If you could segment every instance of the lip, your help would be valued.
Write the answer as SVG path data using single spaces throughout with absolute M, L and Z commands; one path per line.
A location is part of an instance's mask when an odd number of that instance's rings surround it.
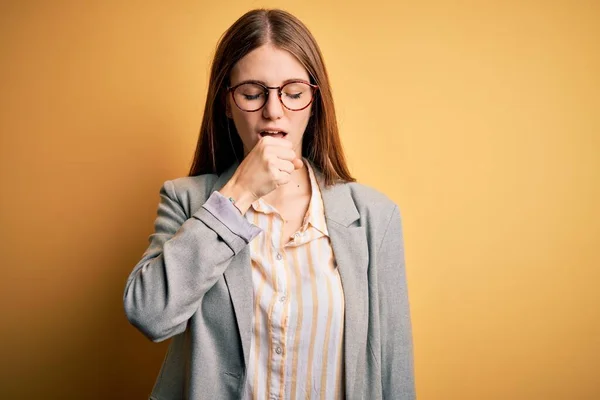
M 259 129 L 259 133 L 263 131 L 277 131 L 288 132 L 285 129 L 276 127 L 266 127 Z
M 260 134 L 264 131 L 270 131 L 277 132 L 275 131 L 281 132 L 283 133 L 283 137 L 287 136 L 288 132 L 285 130 L 280 128 L 274 127 L 267 127 L 262 129 L 261 128 L 258 132 L 258 135 L 261 137 L 264 135 Z

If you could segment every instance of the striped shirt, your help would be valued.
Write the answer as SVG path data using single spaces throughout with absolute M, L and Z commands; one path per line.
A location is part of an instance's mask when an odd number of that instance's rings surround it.
M 253 330 L 245 390 L 245 399 L 343 399 L 343 341 L 344 295 L 326 224 L 320 190 L 309 162 L 305 161 L 309 174 L 311 189 L 310 203 L 301 227 L 291 238 L 283 238 L 283 219 L 277 210 L 261 198 L 253 203 L 245 215 L 249 222 L 261 228 L 263 232 L 250 243 L 250 247 L 254 301 Z

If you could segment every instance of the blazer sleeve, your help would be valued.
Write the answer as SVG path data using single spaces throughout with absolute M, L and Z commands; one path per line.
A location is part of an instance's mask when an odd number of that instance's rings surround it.
M 149 246 L 127 279 L 123 299 L 125 312 L 129 322 L 154 342 L 160 342 L 182 332 L 186 329 L 188 319 L 195 313 L 204 295 L 220 278 L 234 255 L 238 254 L 261 230 L 249 222 L 242 216 L 231 212 L 234 206 L 224 204 L 218 192 L 213 192 L 208 201 L 188 218 L 177 197 L 173 181 L 166 181 L 160 190 L 160 200 L 154 225 L 154 233 L 149 236 Z
M 404 247 L 400 209 L 395 205 L 378 254 L 379 263 L 378 268 L 378 293 L 381 330 L 381 364 L 383 399 L 411 400 L 416 399 L 413 364 L 413 346 L 411 321 L 406 277 Z

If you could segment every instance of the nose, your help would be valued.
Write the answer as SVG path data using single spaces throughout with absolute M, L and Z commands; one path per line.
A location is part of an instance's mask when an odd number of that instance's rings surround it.
M 267 98 L 267 101 L 262 110 L 264 118 L 273 120 L 280 119 L 284 113 L 283 106 L 278 96 L 278 89 L 273 90 L 269 88 L 269 94 Z

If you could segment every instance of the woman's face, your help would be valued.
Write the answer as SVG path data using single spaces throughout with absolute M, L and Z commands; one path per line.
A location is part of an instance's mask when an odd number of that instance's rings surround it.
M 261 138 L 261 133 L 265 130 L 274 130 L 288 132 L 282 139 L 291 141 L 298 157 L 302 157 L 302 138 L 311 114 L 312 104 L 303 110 L 297 111 L 292 111 L 284 107 L 280 101 L 276 90 L 269 90 L 267 101 L 263 108 L 255 112 L 242 111 L 233 101 L 231 93 L 227 95 L 227 103 L 228 115 L 233 121 L 243 143 L 245 156 L 251 151 Z M 309 75 L 301 63 L 289 52 L 276 48 L 270 44 L 266 44 L 250 52 L 233 67 L 230 78 L 231 86 L 235 86 L 249 80 L 262 82 L 265 86 L 281 86 L 288 81 L 298 79 L 309 82 Z

